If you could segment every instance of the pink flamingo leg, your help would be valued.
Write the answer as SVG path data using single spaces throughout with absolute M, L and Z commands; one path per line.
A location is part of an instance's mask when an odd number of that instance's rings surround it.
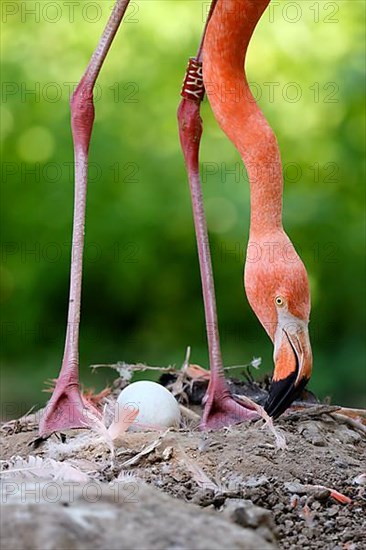
M 191 58 L 186 72 L 186 76 L 181 93 L 182 99 L 178 109 L 178 119 L 180 139 L 189 181 L 199 261 L 203 294 L 211 376 L 209 386 L 204 400 L 205 404 L 203 416 L 201 422 L 201 429 L 214 429 L 259 417 L 255 411 L 236 401 L 231 394 L 224 376 L 218 325 L 213 273 L 207 228 L 203 204 L 203 200 L 199 170 L 199 147 L 203 129 L 200 114 L 200 106 L 205 92 L 202 77 L 202 64 L 201 57 L 203 42 L 208 22 L 215 8 L 217 0 L 213 0 L 197 57 Z
M 79 335 L 82 271 L 85 222 L 86 193 L 87 187 L 88 153 L 94 119 L 93 91 L 96 80 L 121 22 L 128 6 L 130 0 L 117 0 L 101 38 L 84 74 L 71 99 L 71 119 L 74 148 L 75 174 L 74 216 L 73 227 L 69 304 L 65 347 L 61 370 L 53 393 L 40 420 L 39 427 L 39 433 L 41 437 L 46 437 L 56 431 L 74 428 L 86 428 L 90 423 L 79 388 Z

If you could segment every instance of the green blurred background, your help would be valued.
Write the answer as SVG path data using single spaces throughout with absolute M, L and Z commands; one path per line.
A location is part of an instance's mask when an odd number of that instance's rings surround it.
M 177 135 L 176 110 L 187 58 L 195 53 L 209 2 L 146 0 L 132 3 L 100 76 L 96 96 L 96 121 L 91 144 L 80 349 L 82 381 L 99 389 L 114 377 L 111 370 L 90 373 L 89 364 L 124 361 L 159 365 L 182 364 L 187 344 L 192 347 L 191 361 L 208 366 L 199 272 L 188 187 Z M 365 375 L 364 240 L 364 70 L 364 2 L 275 2 L 263 17 L 250 48 L 246 72 L 255 94 L 278 137 L 285 170 L 284 223 L 307 267 L 312 287 L 312 311 L 311 332 L 314 356 L 314 374 L 309 387 L 321 398 L 331 395 L 332 401 L 352 406 L 364 406 Z M 2 234 L 1 295 L 2 304 L 1 389 L 4 415 L 13 416 L 48 398 L 42 391 L 44 379 L 57 376 L 62 357 L 67 310 L 73 197 L 72 144 L 69 123 L 69 92 L 82 74 L 111 9 L 112 1 L 81 2 L 3 2 L 1 135 L 3 156 L 1 216 Z M 201 156 L 204 193 L 212 249 L 224 360 L 226 364 L 243 364 L 262 356 L 262 373 L 272 369 L 272 346 L 245 299 L 242 280 L 244 253 L 248 236 L 249 188 L 237 151 L 218 128 L 206 100 L 202 109 L 205 128 Z

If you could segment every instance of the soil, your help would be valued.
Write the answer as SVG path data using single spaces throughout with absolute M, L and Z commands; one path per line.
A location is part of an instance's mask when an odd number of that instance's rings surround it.
M 4 469 L 10 468 L 15 456 L 26 458 L 32 455 L 67 462 L 100 483 L 110 483 L 119 478 L 131 483 L 145 483 L 174 498 L 210 511 L 217 516 L 239 526 L 244 531 L 249 529 L 260 537 L 263 543 L 255 543 L 260 550 L 265 545 L 293 550 L 298 549 L 360 550 L 366 547 L 365 440 L 365 425 L 341 414 L 331 407 L 314 403 L 304 408 L 291 409 L 276 422 L 276 427 L 286 439 L 286 449 L 278 449 L 273 433 L 261 422 L 241 424 L 229 428 L 201 433 L 193 420 L 186 420 L 184 429 L 163 432 L 128 432 L 115 450 L 114 457 L 106 443 L 93 437 L 86 431 L 70 431 L 64 444 L 55 435 L 37 448 L 32 445 L 37 435 L 35 423 L 31 420 L 4 424 L 2 431 L 2 456 Z M 188 545 L 179 548 L 196 548 L 191 539 Z M 197 411 L 197 405 L 186 404 Z M 226 548 L 239 547 L 229 543 Z

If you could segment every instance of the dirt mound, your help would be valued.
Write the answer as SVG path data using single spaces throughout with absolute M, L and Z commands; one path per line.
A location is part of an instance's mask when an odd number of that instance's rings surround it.
M 28 444 L 37 436 L 33 425 L 7 427 L 3 430 L 2 451 L 5 470 L 16 467 L 14 455 L 39 461 L 38 470 L 25 474 L 27 462 L 21 463 L 22 484 L 29 483 L 43 471 L 56 483 L 60 483 L 61 466 L 67 464 L 94 483 L 103 485 L 122 481 L 139 488 L 140 502 L 118 521 L 112 518 L 109 525 L 118 525 L 119 533 L 130 531 L 129 520 L 141 536 L 146 527 L 146 543 L 141 546 L 141 538 L 134 546 L 132 539 L 125 544 L 132 548 L 269 548 L 271 544 L 284 548 L 361 550 L 366 547 L 365 510 L 365 448 L 364 426 L 317 406 L 286 415 L 275 424 L 285 437 L 288 447 L 279 451 L 272 433 L 256 424 L 245 424 L 204 434 L 195 429 L 169 430 L 164 433 L 127 433 L 113 456 L 107 444 L 88 432 L 68 432 L 66 442 L 62 443 L 54 436 L 36 450 Z M 27 525 L 23 504 L 9 502 L 4 507 L 9 523 L 16 527 L 8 542 Z M 52 534 L 66 528 L 61 512 L 49 511 L 47 505 L 42 504 L 40 519 L 46 511 L 59 521 Z M 4 471 L 2 483 L 10 483 L 18 473 Z M 213 529 L 216 519 L 219 530 L 225 528 L 223 541 Z M 251 538 L 250 546 L 245 546 L 248 528 L 258 539 Z M 114 548 L 123 547 L 122 537 L 116 547 L 103 539 L 104 547 Z M 97 538 L 92 538 L 86 547 L 99 549 Z M 58 538 L 59 547 L 79 548 L 74 541 L 63 545 Z M 153 518 L 147 519 L 146 505 L 155 510 Z M 5 548 L 38 547 L 18 543 L 17 547 L 4 543 Z M 211 516 L 202 515 L 198 507 L 211 511 Z M 156 490 L 140 489 L 142 483 L 148 484 Z M 242 529 L 241 547 L 237 539 L 238 529 Z M 79 517 L 89 517 L 86 508 Z M 176 499 L 163 498 L 162 492 Z M 94 523 L 94 516 L 85 522 Z M 83 508 L 93 505 L 83 502 Z

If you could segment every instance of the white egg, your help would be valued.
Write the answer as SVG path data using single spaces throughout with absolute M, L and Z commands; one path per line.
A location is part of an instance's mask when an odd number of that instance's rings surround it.
M 130 429 L 138 431 L 146 430 L 163 429 L 170 427 L 179 427 L 180 421 L 180 411 L 178 403 L 170 392 L 163 386 L 155 382 L 149 381 L 138 381 L 129 385 L 123 389 L 117 399 L 117 403 L 120 410 L 132 410 L 138 408 L 139 411 Z

